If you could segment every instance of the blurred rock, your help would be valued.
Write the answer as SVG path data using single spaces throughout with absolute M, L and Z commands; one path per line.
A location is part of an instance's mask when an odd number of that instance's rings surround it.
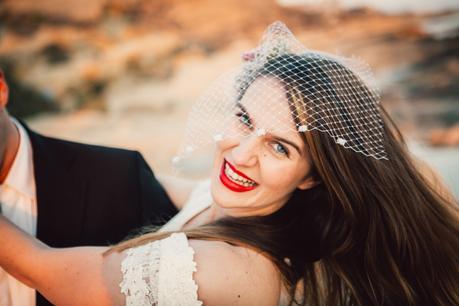
M 429 143 L 430 144 L 434 146 L 459 146 L 459 124 L 457 124 L 453 126 L 448 128 L 440 129 L 436 129 L 431 132 L 428 139 Z
M 425 33 L 437 39 L 444 39 L 453 38 L 459 36 L 459 13 L 455 13 L 453 14 L 449 14 L 445 16 L 439 16 L 431 18 L 427 20 L 423 23 L 423 29 Z
M 3 7 L 11 14 L 25 16 L 37 15 L 47 19 L 59 21 L 83 23 L 88 23 L 97 21 L 102 15 L 104 7 L 107 3 L 107 0 L 65 0 L 65 2 L 58 0 L 4 0 Z
M 425 124 L 424 116 L 430 115 L 429 125 L 459 122 L 457 112 L 448 111 L 457 106 L 459 74 L 458 63 L 459 39 L 452 34 L 457 27 L 457 13 L 427 14 L 420 16 L 413 14 L 388 16 L 370 8 L 339 9 L 331 5 L 337 1 L 321 1 L 320 10 L 280 6 L 281 1 L 267 0 L 196 0 L 192 1 L 176 0 L 72 0 L 63 2 L 58 0 L 6 0 L 0 3 L 0 18 L 2 22 L 0 34 L 0 54 L 12 64 L 9 74 L 19 82 L 46 94 L 59 110 L 69 112 L 85 109 L 96 109 L 118 117 L 136 113 L 173 115 L 189 106 L 208 83 L 222 72 L 238 63 L 240 53 L 255 46 L 264 28 L 276 19 L 284 21 L 307 47 L 361 58 L 373 67 L 383 98 L 383 104 L 392 103 L 396 109 L 404 99 L 408 115 Z M 16 31 L 23 26 L 24 31 Z M 402 124 L 406 121 L 400 116 Z
M 9 87 L 9 103 L 6 105 L 10 114 L 16 117 L 22 118 L 40 113 L 44 111 L 49 112 L 58 112 L 58 104 L 48 95 L 42 91 L 29 85 L 23 83 L 16 79 L 11 71 L 11 65 L 6 58 L 0 58 L 0 66 L 4 73 Z

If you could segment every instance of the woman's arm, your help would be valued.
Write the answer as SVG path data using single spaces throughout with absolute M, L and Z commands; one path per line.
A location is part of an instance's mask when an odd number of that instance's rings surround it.
M 125 257 L 125 253 L 112 253 L 105 256 L 101 254 L 108 248 L 100 247 L 81 247 L 58 249 L 50 248 L 22 231 L 0 215 L 0 266 L 41 293 L 55 305 L 125 305 L 126 299 L 119 289 L 122 277 L 121 263 Z M 198 298 L 208 306 L 235 305 L 277 305 L 280 291 L 280 278 L 275 265 L 268 259 L 254 251 L 234 246 L 218 241 L 191 240 L 189 244 L 193 251 L 193 256 L 198 268 L 193 277 L 198 287 Z M 174 252 L 176 245 L 170 244 L 174 249 L 168 251 L 166 256 L 176 257 L 176 261 L 191 260 L 186 254 Z M 174 303 L 176 291 L 169 289 L 166 283 L 162 292 L 169 302 Z M 144 285 L 133 282 L 128 282 L 133 292 Z M 181 291 L 189 293 L 190 287 L 184 286 Z M 180 278 L 182 273 L 177 273 L 174 277 Z M 148 287 L 153 291 L 157 288 Z
M 108 248 L 102 247 L 80 247 L 61 249 L 51 248 L 42 243 L 19 229 L 0 215 L 0 266 L 27 285 L 37 290 L 54 304 L 59 305 L 124 305 L 124 296 L 120 293 L 119 286 L 122 277 L 120 269 L 120 264 L 124 254 L 114 253 L 103 258 L 102 253 Z
M 197 182 L 192 180 L 189 180 L 172 176 L 164 175 L 157 175 L 158 180 L 166 191 L 169 197 L 179 211 L 181 210 L 188 199 L 192 190 L 196 186 Z

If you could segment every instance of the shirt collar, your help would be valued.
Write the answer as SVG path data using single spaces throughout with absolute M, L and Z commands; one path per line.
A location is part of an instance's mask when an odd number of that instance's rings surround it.
M 18 151 L 16 155 L 11 168 L 3 184 L 17 191 L 26 195 L 31 198 L 35 198 L 36 194 L 34 178 L 33 164 L 32 147 L 28 134 L 19 122 L 13 118 L 11 118 L 18 130 L 20 139 Z

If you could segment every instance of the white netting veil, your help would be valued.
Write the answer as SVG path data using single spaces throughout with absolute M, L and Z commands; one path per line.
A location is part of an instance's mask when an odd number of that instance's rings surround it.
M 383 122 L 380 114 L 379 97 L 368 65 L 354 58 L 348 58 L 310 50 L 304 47 L 293 35 L 283 23 L 275 22 L 267 28 L 258 47 L 254 49 L 250 60 L 243 62 L 241 66 L 217 79 L 199 99 L 192 108 L 187 122 L 184 139 L 177 155 L 172 159 L 175 166 L 195 152 L 230 137 L 240 138 L 249 137 L 264 137 L 281 133 L 305 133 L 316 130 L 326 133 L 340 146 L 376 159 L 388 159 L 383 144 Z

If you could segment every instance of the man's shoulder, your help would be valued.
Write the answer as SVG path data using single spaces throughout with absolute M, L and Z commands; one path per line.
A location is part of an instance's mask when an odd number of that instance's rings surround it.
M 42 136 L 48 141 L 50 145 L 77 152 L 83 156 L 87 156 L 89 158 L 97 156 L 114 157 L 120 157 L 118 156 L 127 157 L 133 157 L 138 154 L 138 151 L 122 148 L 106 146 L 91 144 L 68 140 L 50 137 Z
M 57 149 L 62 152 L 64 150 L 69 150 L 73 152 L 89 153 L 89 156 L 100 155 L 111 155 L 115 156 L 122 155 L 126 155 L 131 156 L 139 154 L 137 151 L 122 148 L 106 146 L 84 143 L 81 142 L 57 138 L 39 133 L 29 127 L 22 119 L 13 118 L 18 121 L 25 130 L 31 142 L 34 149 L 41 146 L 44 146 L 46 150 Z
M 61 160 L 73 160 L 78 165 L 85 166 L 78 168 L 82 171 L 86 169 L 92 172 L 97 171 L 121 172 L 130 171 L 135 167 L 137 167 L 139 162 L 144 163 L 144 159 L 138 151 L 134 150 L 105 146 L 84 143 L 68 140 L 45 136 L 28 129 L 30 139 L 32 144 L 32 150 L 37 151 L 40 156 L 46 155 L 50 158 L 53 157 L 56 161 Z
M 106 146 L 91 144 L 68 140 L 51 137 L 46 136 L 37 134 L 41 137 L 43 142 L 48 146 L 53 147 L 61 151 L 68 150 L 75 153 L 78 153 L 79 157 L 92 158 L 98 157 L 115 158 L 120 158 L 118 157 L 127 158 L 133 158 L 139 156 L 139 152 L 135 150 Z

